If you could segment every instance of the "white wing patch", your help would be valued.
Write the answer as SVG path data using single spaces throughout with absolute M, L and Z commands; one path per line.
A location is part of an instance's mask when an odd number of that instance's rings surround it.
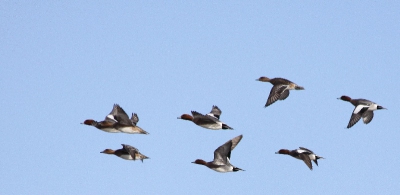
M 114 117 L 114 116 L 110 114 L 111 115 L 107 115 L 107 119 L 108 118 L 116 122 L 118 122 Z
M 297 149 L 297 152 L 300 153 L 308 152 L 308 151 L 301 149 Z
M 358 114 L 363 108 L 367 108 L 370 106 L 363 105 L 359 105 L 354 109 L 353 113 L 356 114 Z

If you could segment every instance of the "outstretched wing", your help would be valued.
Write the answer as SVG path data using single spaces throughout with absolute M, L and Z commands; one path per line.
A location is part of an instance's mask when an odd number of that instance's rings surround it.
M 356 106 L 352 114 L 349 122 L 347 128 L 350 128 L 360 120 L 364 112 L 366 112 L 368 110 L 369 106 L 361 105 L 357 105 L 359 106 Z
M 222 112 L 221 111 L 217 106 L 213 105 L 212 109 L 208 115 L 207 113 L 207 115 L 215 117 L 218 119 L 219 119 Z
M 310 168 L 311 171 L 312 169 L 312 165 L 310 157 L 309 158 L 308 154 L 299 154 L 300 159 L 302 159 L 305 164 Z
M 129 118 L 125 111 L 118 105 L 117 106 L 117 110 L 115 115 L 114 116 L 114 117 L 118 122 L 119 123 L 123 125 L 128 125 L 126 126 L 132 125 L 132 121 Z
M 279 99 L 280 99 L 281 94 L 287 89 L 287 85 L 274 85 L 271 90 L 267 101 L 265 105 L 265 107 L 266 107 L 272 104 L 278 100 Z M 289 94 L 290 93 L 285 94 L 288 96 Z
M 229 141 L 217 148 L 214 152 L 214 163 L 221 165 L 227 164 L 229 162 L 228 158 L 230 159 L 231 150 L 232 144 L 232 140 L 229 140 Z

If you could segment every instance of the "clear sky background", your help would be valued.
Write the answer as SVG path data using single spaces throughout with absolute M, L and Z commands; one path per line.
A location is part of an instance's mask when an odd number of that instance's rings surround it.
M 0 138 L 2 157 L 0 161 L 0 194 L 262 194 L 398 194 L 400 190 L 399 124 L 400 3 L 396 1 L 338 1 L 327 3 L 319 1 L 202 1 L 198 2 L 184 1 L 1 1 L 0 6 L 0 83 L 1 97 L 0 106 L 3 116 Z M 111 110 L 114 103 L 120 104 L 128 114 L 136 112 L 140 119 L 138 125 L 151 134 L 147 135 L 106 133 L 92 127 L 79 124 L 86 119 L 102 120 Z M 247 171 L 231 173 L 219 173 L 191 162 L 198 158 L 211 162 L 215 148 L 241 133 L 244 137 L 232 153 L 231 163 Z M 335 99 L 342 95 L 368 99 L 389 109 L 376 111 L 372 123 L 365 125 L 360 121 L 350 129 L 345 129 L 354 108 L 350 103 Z M 193 110 L 206 114 L 211 110 L 213 104 L 222 109 L 221 120 L 233 127 L 233 131 L 213 131 L 176 118 Z M 264 106 L 272 85 L 254 80 L 261 76 L 283 77 L 305 87 L 305 91 L 292 91 L 289 97 L 266 108 Z M 304 163 L 289 156 L 274 154 L 281 148 L 294 149 L 303 146 L 326 158 L 310 171 Z M 115 156 L 99 153 L 106 148 L 119 149 L 122 143 L 132 145 L 151 158 L 143 162 L 123 160 Z

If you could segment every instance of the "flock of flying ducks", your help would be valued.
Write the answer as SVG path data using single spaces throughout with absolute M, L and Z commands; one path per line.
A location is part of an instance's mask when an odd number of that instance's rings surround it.
M 112 111 L 107 115 L 103 121 L 98 122 L 92 119 L 85 120 L 82 124 L 93 126 L 103 131 L 111 133 L 120 133 L 118 132 L 133 134 L 149 134 L 137 125 L 139 119 L 136 113 L 132 113 L 131 119 L 126 113 L 118 104 L 114 104 Z M 235 166 L 230 163 L 231 152 L 241 140 L 243 136 L 239 135 L 223 144 L 214 151 L 214 157 L 213 161 L 207 162 L 201 159 L 196 159 L 193 163 L 206 166 L 211 169 L 218 172 L 228 172 L 245 171 Z M 184 114 L 177 118 L 191 121 L 201 127 L 213 130 L 232 130 L 234 129 L 219 119 L 222 112 L 218 107 L 214 105 L 209 113 L 204 115 L 196 111 L 191 111 L 191 114 Z M 387 109 L 371 101 L 364 99 L 352 99 L 347 96 L 342 96 L 338 99 L 352 103 L 355 107 L 353 111 L 349 122 L 346 128 L 350 128 L 354 125 L 362 118 L 364 123 L 367 124 L 371 122 L 374 115 L 373 110 Z M 264 107 L 267 107 L 279 100 L 284 100 L 289 96 L 290 90 L 304 90 L 304 88 L 284 78 L 276 78 L 270 79 L 266 77 L 261 77 L 256 81 L 266 82 L 270 82 L 273 86 L 271 90 L 267 101 Z M 286 149 L 281 149 L 275 153 L 289 155 L 297 159 L 301 160 L 312 170 L 312 160 L 318 166 L 317 159 L 323 159 L 323 157 L 317 155 L 312 151 L 303 147 L 299 147 L 299 149 L 290 150 Z M 122 144 L 123 148 L 118 150 L 106 149 L 100 153 L 115 155 L 126 160 L 139 160 L 148 159 L 150 158 L 140 153 L 138 149 L 132 146 L 126 144 Z

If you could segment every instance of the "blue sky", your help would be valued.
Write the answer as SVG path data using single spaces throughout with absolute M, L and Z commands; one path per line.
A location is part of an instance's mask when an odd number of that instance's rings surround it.
M 395 1 L 338 1 L 329 3 L 318 1 L 250 1 L 242 2 L 202 1 L 198 2 L 180 1 L 163 2 L 157 1 L 65 1 L 53 2 L 31 1 L 2 1 L 0 5 L 0 88 L 2 92 L 0 104 L 4 116 L 0 140 L 3 156 L 0 162 L 0 192 L 4 194 L 277 194 L 398 194 L 400 173 L 398 117 L 400 45 L 400 3 Z M 110 111 L 114 103 L 120 104 L 128 114 L 135 111 L 140 117 L 139 125 L 151 135 L 110 134 L 79 123 L 87 119 L 102 120 Z M 212 161 L 214 149 L 241 133 L 244 137 L 232 153 L 231 163 L 247 171 L 222 174 L 192 163 L 196 158 Z M 389 109 L 377 112 L 371 124 L 365 125 L 360 121 L 350 129 L 346 129 L 353 107 L 350 103 L 337 100 L 341 95 L 369 99 Z M 190 122 L 176 119 L 182 114 L 195 110 L 205 114 L 211 110 L 213 104 L 222 109 L 221 120 L 233 127 L 234 131 L 212 131 L 197 126 Z M 286 78 L 304 87 L 305 91 L 292 91 L 287 99 L 264 108 L 272 84 L 254 81 L 261 76 Z M 273 154 L 281 148 L 293 149 L 303 146 L 326 158 L 311 172 L 304 163 L 289 156 Z M 105 148 L 119 149 L 122 143 L 132 145 L 151 158 L 143 163 L 123 160 L 114 156 L 101 154 Z

